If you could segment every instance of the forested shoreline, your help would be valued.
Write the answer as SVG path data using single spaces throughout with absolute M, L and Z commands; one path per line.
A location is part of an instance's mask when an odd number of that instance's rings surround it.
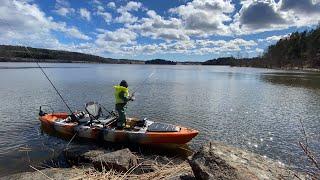
M 67 63 L 79 62 L 86 63 L 97 63 L 120 64 L 144 64 L 144 61 L 125 59 L 120 59 L 106 58 L 94 55 L 87 54 L 75 52 L 64 51 L 58 50 L 54 50 L 38 48 L 26 47 L 22 46 L 0 45 L 0 62 L 34 62 L 36 58 L 37 62 L 44 62 Z
M 233 57 L 220 58 L 207 61 L 201 64 L 206 65 L 225 65 L 247 67 L 275 68 L 286 69 L 298 69 L 309 68 L 320 69 L 320 25 L 315 29 L 308 31 L 300 32 L 295 32 L 288 36 L 279 40 L 276 44 L 269 46 L 265 53 L 260 57 L 249 58 L 245 58 L 237 59 Z

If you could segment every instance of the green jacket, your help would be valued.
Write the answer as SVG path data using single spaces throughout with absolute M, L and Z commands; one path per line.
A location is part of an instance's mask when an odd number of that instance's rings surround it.
M 125 87 L 117 85 L 115 86 L 114 87 L 115 91 L 114 93 L 116 104 L 126 104 L 129 100 L 130 99 L 129 96 L 129 89 Z

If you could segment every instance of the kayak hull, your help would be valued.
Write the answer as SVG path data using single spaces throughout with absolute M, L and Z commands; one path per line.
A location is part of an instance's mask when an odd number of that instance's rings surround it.
M 98 140 L 102 139 L 108 142 L 120 143 L 127 142 L 141 144 L 184 144 L 188 142 L 198 134 L 198 131 L 191 129 L 179 126 L 175 126 L 178 131 L 166 132 L 151 132 L 147 130 L 147 127 L 142 127 L 136 131 L 132 130 L 117 130 L 112 127 L 104 127 L 100 124 L 94 124 L 89 126 L 82 124 L 78 125 L 78 123 L 74 122 L 66 122 L 64 119 L 68 118 L 68 113 L 54 113 L 52 114 L 47 114 L 39 118 L 42 124 L 42 126 L 46 127 L 51 128 L 55 131 L 63 135 L 70 136 L 74 135 L 76 133 L 78 137 L 87 139 Z M 155 122 L 151 121 L 147 121 L 147 126 Z
M 108 129 L 104 129 L 102 134 L 105 141 L 112 142 L 126 142 L 142 144 L 184 144 L 188 142 L 198 134 L 198 131 L 182 127 L 179 127 L 182 129 L 178 132 L 136 132 L 121 130 Z
M 39 119 L 44 127 L 51 129 L 61 134 L 62 135 L 68 135 L 66 136 L 72 135 L 70 136 L 74 135 L 74 131 L 75 125 L 76 127 L 78 123 L 67 123 L 63 121 L 60 120 L 65 119 L 68 117 L 68 113 L 64 112 L 61 113 L 59 113 L 45 114 L 44 116 L 40 116 Z

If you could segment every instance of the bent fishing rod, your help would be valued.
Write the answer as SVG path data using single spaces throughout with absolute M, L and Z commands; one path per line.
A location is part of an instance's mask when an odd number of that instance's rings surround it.
M 40 65 L 36 59 L 32 54 L 30 50 L 29 50 L 27 46 L 22 46 L 26 49 L 27 53 L 29 53 L 30 56 L 40 69 L 41 71 L 54 89 L 55 91 L 59 96 L 70 112 L 72 114 L 73 112 L 69 106 L 66 102 L 61 94 L 50 79 L 43 69 Z M 14 31 L 12 29 L 10 24 L 5 21 L 1 21 L 8 25 L 9 29 L 14 33 Z
M 131 94 L 132 94 L 131 97 L 133 97 L 136 92 L 141 88 L 144 83 L 145 85 L 145 81 L 146 82 L 156 73 L 154 71 L 150 73 L 149 76 L 148 76 L 141 82 L 137 85 Z

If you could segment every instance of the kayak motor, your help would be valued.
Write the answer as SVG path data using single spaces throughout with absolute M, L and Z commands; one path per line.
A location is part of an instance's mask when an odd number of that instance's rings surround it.
M 47 112 L 46 114 L 43 110 L 42 112 L 42 107 L 40 105 L 39 110 L 39 116 L 43 116 L 47 114 Z
M 42 109 L 42 107 L 46 107 L 51 110 L 51 114 L 55 112 L 54 111 L 52 107 L 48 105 L 41 105 L 39 108 L 39 116 L 43 116 L 49 113 L 45 113 Z

